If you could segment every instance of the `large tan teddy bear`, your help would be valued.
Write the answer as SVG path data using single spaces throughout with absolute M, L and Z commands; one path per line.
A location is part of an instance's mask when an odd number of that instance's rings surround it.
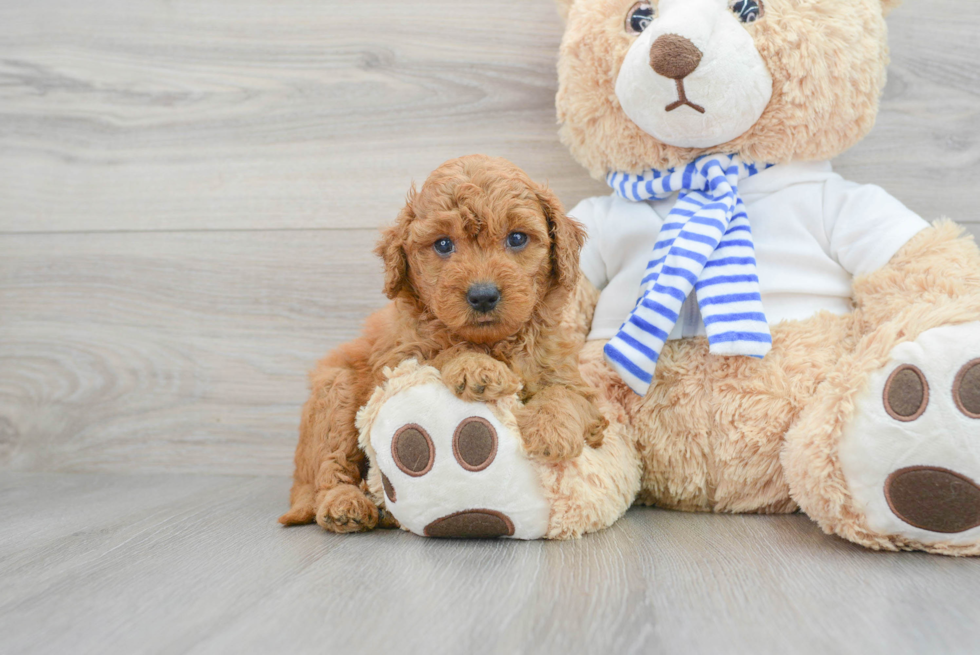
M 582 283 L 565 328 L 582 334 L 581 372 L 600 392 L 602 409 L 610 423 L 603 446 L 562 465 L 532 462 L 523 453 L 511 410 L 516 398 L 479 406 L 454 399 L 431 369 L 406 361 L 360 413 L 361 442 L 374 464 L 368 480 L 374 499 L 411 531 L 437 536 L 571 537 L 609 526 L 634 502 L 687 511 L 782 513 L 803 510 L 827 532 L 874 549 L 916 549 L 951 555 L 980 554 L 980 293 L 980 251 L 948 220 L 929 225 L 878 187 L 847 182 L 827 162 L 863 138 L 874 123 L 887 66 L 886 17 L 893 0 L 559 0 L 567 25 L 559 62 L 558 110 L 563 141 L 592 175 L 611 184 L 612 195 L 586 200 L 568 213 L 585 224 L 590 236 L 581 257 Z M 397 433 L 406 425 L 428 425 L 429 476 L 405 476 L 398 465 Z M 476 416 L 481 428 L 472 434 L 491 461 L 477 472 L 460 460 L 458 442 Z

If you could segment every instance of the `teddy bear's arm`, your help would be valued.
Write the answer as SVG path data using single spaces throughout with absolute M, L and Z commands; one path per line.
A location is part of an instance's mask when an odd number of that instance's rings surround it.
M 878 270 L 855 279 L 853 289 L 856 308 L 861 311 L 864 321 L 871 325 L 879 325 L 898 316 L 912 305 L 933 305 L 954 300 L 980 300 L 980 251 L 971 236 L 965 234 L 965 230 L 948 219 L 942 219 L 916 235 L 895 254 L 887 264 Z
M 970 236 L 964 236 L 964 231 L 949 220 L 938 221 L 931 226 L 878 186 L 861 185 L 838 178 L 827 181 L 823 195 L 825 227 L 829 244 L 829 254 L 854 276 L 852 298 L 866 325 L 871 329 L 902 315 L 913 305 L 929 305 L 970 297 L 980 297 L 980 253 Z

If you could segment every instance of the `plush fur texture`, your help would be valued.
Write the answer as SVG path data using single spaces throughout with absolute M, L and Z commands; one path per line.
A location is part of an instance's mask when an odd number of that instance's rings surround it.
M 882 367 L 897 344 L 914 339 L 929 328 L 980 320 L 980 249 L 952 222 L 940 221 L 907 244 L 885 267 L 855 282 L 856 311 L 843 317 L 823 312 L 806 321 L 785 322 L 773 327 L 773 351 L 764 359 L 710 357 L 703 337 L 668 342 L 658 366 L 656 385 L 647 397 L 636 396 L 604 361 L 601 341 L 587 342 L 580 356 L 580 369 L 587 382 L 599 389 L 602 409 L 611 422 L 607 435 L 626 434 L 630 448 L 623 450 L 615 464 L 628 478 L 634 470 L 642 471 L 637 502 L 666 508 L 693 511 L 778 513 L 803 509 L 826 531 L 875 549 L 919 549 L 948 554 L 979 554 L 980 547 L 928 545 L 870 531 L 848 493 L 836 449 L 842 430 L 856 409 L 854 401 L 868 375 Z M 594 504 L 614 486 L 576 486 L 559 495 L 560 503 Z M 583 320 L 592 310 L 596 290 L 583 278 L 578 307 Z M 590 521 L 571 514 L 563 530 L 569 533 L 581 532 Z M 610 503 L 620 498 L 618 493 L 611 493 Z
M 665 145 L 641 130 L 624 113 L 615 94 L 617 76 L 628 49 L 636 37 L 624 29 L 625 17 L 636 0 L 561 0 L 559 7 L 568 17 L 558 65 L 559 85 L 557 104 L 562 139 L 576 159 L 600 180 L 611 170 L 636 173 L 650 167 L 662 169 L 686 163 L 706 153 L 740 153 L 747 162 L 784 163 L 793 160 L 822 160 L 832 158 L 859 141 L 874 125 L 887 62 L 887 30 L 882 12 L 897 3 L 890 1 L 883 7 L 881 0 L 836 0 L 804 3 L 794 0 L 765 0 L 765 18 L 746 26 L 773 79 L 772 99 L 761 117 L 748 131 L 726 143 L 708 148 L 681 148 Z
M 550 508 L 548 527 L 544 537 L 551 539 L 565 539 L 578 537 L 585 533 L 603 529 L 617 520 L 631 505 L 640 485 L 640 464 L 632 441 L 627 437 L 623 417 L 615 418 L 618 408 L 614 405 L 600 403 L 600 409 L 613 412 L 615 428 L 607 429 L 601 446 L 586 449 L 577 457 L 564 461 L 550 462 L 539 459 L 531 460 Z M 370 432 L 386 402 L 413 386 L 436 383 L 442 378 L 438 372 L 413 360 L 407 360 L 396 368 L 384 371 L 387 381 L 376 389 L 369 401 L 358 413 L 357 426 L 361 433 L 360 445 L 373 463 L 378 460 L 371 442 Z M 521 430 L 515 417 L 523 409 L 520 400 L 513 395 L 486 402 L 486 406 L 511 433 L 516 434 Z M 379 507 L 387 507 L 380 468 L 372 466 L 367 478 L 368 497 Z
M 773 349 L 763 360 L 710 356 L 705 338 L 668 341 L 658 363 L 654 387 L 646 397 L 636 396 L 604 361 L 602 341 L 585 341 L 599 292 L 574 270 L 582 232 L 563 216 L 556 200 L 516 170 L 483 159 L 447 164 L 415 195 L 379 248 L 386 262 L 386 288 L 395 303 L 368 323 L 364 337 L 328 356 L 313 375 L 313 393 L 304 413 L 292 507 L 283 522 L 316 521 L 339 532 L 370 527 L 379 520 L 375 503 L 381 496 L 377 476 L 363 483 L 353 417 L 389 368 L 411 357 L 436 365 L 443 381 L 464 397 L 489 400 L 523 434 L 552 507 L 548 537 L 568 538 L 611 525 L 633 501 L 687 511 L 776 513 L 803 509 L 825 531 L 877 550 L 919 550 L 952 555 L 980 555 L 980 545 L 937 539 L 929 541 L 875 531 L 852 495 L 839 453 L 848 428 L 864 409 L 860 402 L 871 378 L 885 371 L 897 346 L 912 344 L 930 329 L 980 322 L 980 249 L 952 223 L 941 220 L 912 239 L 882 268 L 853 282 L 853 312 L 843 316 L 825 313 L 772 325 Z M 773 163 L 836 157 L 873 126 L 887 63 L 885 15 L 896 0 L 765 0 L 765 19 L 745 26 L 774 79 L 772 99 L 756 125 L 728 143 L 705 149 L 667 147 L 635 126 L 620 109 L 615 92 L 617 71 L 631 42 L 623 21 L 634 0 L 563 0 L 558 4 L 569 21 L 560 56 L 558 106 L 563 138 L 575 157 L 595 175 L 680 165 L 710 151 L 741 154 L 747 160 Z M 462 304 L 460 279 L 481 281 L 492 280 L 517 300 L 490 326 L 478 326 Z M 508 259 L 497 247 L 515 221 L 540 242 L 523 258 Z M 430 247 L 438 236 L 451 236 L 459 245 L 456 262 L 437 259 Z M 603 444 L 593 437 L 603 426 L 599 411 L 608 421 Z M 556 425 L 572 425 L 571 436 L 554 434 Z M 525 388 L 515 399 L 513 374 Z M 972 342 L 963 346 L 964 363 L 971 358 Z
M 394 302 L 368 319 L 362 337 L 328 354 L 311 374 L 311 395 L 303 410 L 290 510 L 279 519 L 284 524 L 316 522 L 329 531 L 348 532 L 374 528 L 383 517 L 365 494 L 366 461 L 358 443 L 355 415 L 384 380 L 384 370 L 412 358 L 440 369 L 443 381 L 463 399 L 489 401 L 519 393 L 524 403 L 515 413 L 529 454 L 546 461 L 562 461 L 580 454 L 585 446 L 599 446 L 605 422 L 596 406 L 594 390 L 583 382 L 575 364 L 576 345 L 557 328 L 578 276 L 577 260 L 585 236 L 580 225 L 565 216 L 556 197 L 508 161 L 473 155 L 448 162 L 432 173 L 419 192 L 412 191 L 396 223 L 383 232 L 377 251 L 385 263 L 385 292 Z M 477 284 L 495 284 L 501 299 L 491 311 L 477 312 L 466 299 L 470 287 Z M 507 244 L 512 233 L 526 234 L 527 243 L 518 248 Z M 452 252 L 440 254 L 433 245 L 444 238 L 452 241 Z
M 619 463 L 628 471 L 641 470 L 637 501 L 672 509 L 725 512 L 790 512 L 801 508 L 827 532 L 877 550 L 919 550 L 952 555 L 979 555 L 980 547 L 959 536 L 956 544 L 939 534 L 927 543 L 908 536 L 876 532 L 852 496 L 839 452 L 849 426 L 863 410 L 870 378 L 895 365 L 891 358 L 897 346 L 915 343 L 927 331 L 947 326 L 968 326 L 980 319 L 980 251 L 961 229 L 943 219 L 917 235 L 882 268 L 853 282 L 854 311 L 844 317 L 821 312 L 807 319 L 772 325 L 773 349 L 764 359 L 710 357 L 703 337 L 668 342 L 659 361 L 653 390 L 644 398 L 634 395 L 604 361 L 601 342 L 586 342 L 579 359 L 584 380 L 599 389 L 603 411 L 611 419 L 610 435 L 625 431 L 629 445 Z M 709 152 L 736 153 L 749 161 L 773 163 L 834 158 L 858 141 L 874 124 L 888 60 L 884 16 L 900 3 L 896 0 L 765 0 L 765 17 L 745 26 L 773 78 L 772 99 L 760 118 L 748 131 L 726 143 L 702 149 L 667 146 L 634 125 L 620 107 L 615 88 L 619 70 L 635 36 L 624 29 L 624 20 L 635 0 L 559 0 L 559 9 L 568 22 L 558 66 L 560 85 L 557 102 L 562 138 L 576 159 L 600 180 L 611 170 L 631 172 L 681 165 Z M 577 293 L 578 319 L 565 318 L 565 324 L 583 339 L 598 291 L 585 287 Z M 576 501 L 585 502 L 609 488 L 599 484 L 599 490 L 575 488 Z M 963 364 L 975 357 L 973 340 L 962 345 Z
M 893 535 L 876 534 L 867 527 L 860 509 L 854 506 L 841 470 L 836 448 L 844 428 L 856 409 L 855 398 L 869 374 L 883 367 L 895 345 L 915 339 L 926 330 L 942 326 L 966 323 L 980 319 L 980 253 L 970 237 L 963 238 L 963 230 L 949 221 L 938 221 L 933 229 L 921 233 L 902 249 L 887 266 L 854 282 L 856 310 L 850 317 L 860 337 L 853 347 L 827 371 L 827 379 L 787 435 L 782 461 L 793 495 L 803 509 L 828 533 L 834 533 L 871 548 L 891 550 L 922 550 L 953 555 L 980 554 L 980 546 L 962 546 L 924 545 Z

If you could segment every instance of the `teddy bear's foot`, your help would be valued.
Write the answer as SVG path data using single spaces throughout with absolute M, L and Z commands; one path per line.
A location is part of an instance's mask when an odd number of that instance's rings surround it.
M 863 512 L 864 527 L 886 547 L 921 549 L 952 554 L 980 554 L 980 322 L 930 329 L 913 341 L 895 346 L 888 366 L 871 374 L 866 389 L 857 399 L 857 412 L 842 434 L 838 452 L 842 471 L 857 510 Z
M 372 500 L 404 528 L 416 534 L 434 537 L 493 537 L 567 539 L 609 527 L 629 508 L 639 490 L 641 467 L 634 443 L 615 407 L 607 403 L 599 408 L 610 421 L 599 447 L 586 446 L 578 457 L 553 464 L 528 457 L 514 414 L 523 407 L 516 395 L 485 403 L 461 400 L 446 386 L 438 370 L 409 359 L 387 373 L 388 381 L 378 389 L 357 416 L 360 444 L 372 460 L 367 482 Z
M 461 400 L 438 379 L 400 390 L 377 407 L 369 429 L 370 446 L 374 453 L 372 464 L 380 478 L 385 508 L 406 530 L 429 537 L 535 539 L 546 535 L 549 517 L 549 506 L 534 468 L 525 455 L 515 425 L 508 425 L 492 411 L 490 405 Z

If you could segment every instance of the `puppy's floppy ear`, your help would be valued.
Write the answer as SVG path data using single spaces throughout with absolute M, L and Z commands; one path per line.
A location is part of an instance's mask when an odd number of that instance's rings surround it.
M 551 239 L 552 278 L 554 286 L 573 291 L 579 275 L 579 255 L 586 238 L 585 229 L 576 221 L 566 216 L 559 200 L 551 190 L 537 185 L 535 192 L 542 207 L 547 220 Z
M 414 183 L 410 190 L 404 207 L 400 212 L 394 224 L 384 229 L 381 237 L 375 249 L 375 254 L 382 258 L 384 266 L 384 292 L 389 299 L 394 299 L 404 289 L 409 285 L 407 256 L 404 248 L 408 235 L 409 224 L 415 219 L 415 215 L 413 205 L 417 194 Z

